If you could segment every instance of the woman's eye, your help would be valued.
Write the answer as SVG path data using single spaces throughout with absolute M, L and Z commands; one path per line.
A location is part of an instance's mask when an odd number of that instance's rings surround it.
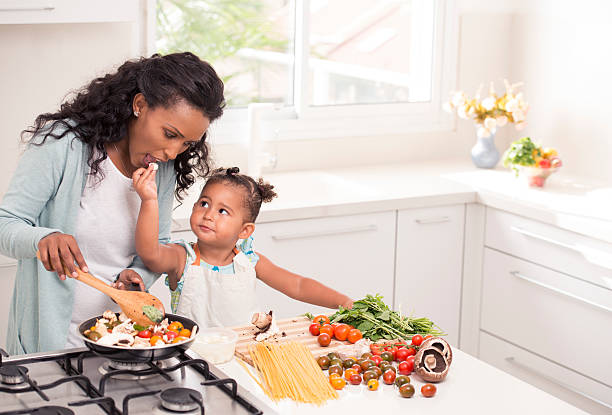
M 170 139 L 178 137 L 173 133 L 167 130 L 164 130 L 165 134 L 166 137 Z
M 219 212 L 220 213 L 224 215 L 228 215 L 230 213 L 225 209 L 220 209 Z

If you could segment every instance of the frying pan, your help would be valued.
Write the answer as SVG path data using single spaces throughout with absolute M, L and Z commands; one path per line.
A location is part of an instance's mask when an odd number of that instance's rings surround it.
M 99 355 L 116 361 L 125 362 L 149 362 L 171 358 L 188 349 L 195 339 L 195 335 L 183 342 L 175 344 L 168 344 L 158 347 L 137 348 L 116 346 L 109 346 L 101 345 L 87 338 L 83 333 L 88 329 L 95 325 L 97 320 L 103 318 L 103 316 L 98 316 L 87 320 L 79 325 L 78 330 L 79 334 L 87 347 L 95 353 Z M 177 321 L 183 324 L 184 328 L 191 330 L 198 325 L 192 320 L 182 316 L 166 313 L 165 315 L 170 322 Z

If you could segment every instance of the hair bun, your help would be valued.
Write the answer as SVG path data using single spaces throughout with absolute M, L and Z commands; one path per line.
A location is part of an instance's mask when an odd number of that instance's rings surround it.
M 229 175 L 233 175 L 238 174 L 240 170 L 239 169 L 238 167 L 231 167 L 226 170 L 226 174 Z

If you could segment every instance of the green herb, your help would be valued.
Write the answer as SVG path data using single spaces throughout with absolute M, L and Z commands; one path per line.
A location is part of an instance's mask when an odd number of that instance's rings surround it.
M 403 316 L 389 308 L 383 301 L 383 297 L 377 294 L 376 296 L 368 295 L 362 300 L 355 301 L 351 310 L 340 307 L 338 311 L 329 318 L 332 323 L 338 322 L 342 322 L 353 326 L 361 331 L 364 337 L 374 341 L 381 339 L 393 339 L 397 338 L 410 339 L 414 334 L 418 334 L 438 336 L 445 334 L 432 321 L 426 318 L 415 318 Z
M 138 331 L 141 332 L 139 331 L 143 331 L 147 328 L 146 327 L 136 324 L 133 325 L 134 330 Z
M 145 314 L 147 318 L 156 323 L 158 323 L 162 321 L 164 317 L 163 313 L 160 310 L 153 306 L 149 305 L 145 305 L 141 307 L 144 314 Z
M 310 314 L 312 313 L 307 312 L 302 315 L 312 321 L 314 319 L 314 315 Z
M 540 149 L 531 141 L 530 137 L 524 137 L 513 142 L 508 150 L 504 153 L 503 162 L 504 166 L 508 167 L 510 164 L 517 175 L 518 173 L 517 165 L 526 166 L 535 166 L 536 162 L 534 158 L 534 149 L 537 155 L 541 156 Z

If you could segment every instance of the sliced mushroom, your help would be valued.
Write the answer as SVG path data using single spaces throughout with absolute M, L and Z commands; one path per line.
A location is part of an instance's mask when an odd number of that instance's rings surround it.
M 272 311 L 268 313 L 259 312 L 254 314 L 251 321 L 253 325 L 257 327 L 259 331 L 263 332 L 267 330 L 270 325 L 272 321 Z
M 422 343 L 415 357 L 415 371 L 424 381 L 431 382 L 438 382 L 443 380 L 447 375 L 452 359 L 452 352 L 449 344 L 444 339 L 438 338 L 431 338 Z

